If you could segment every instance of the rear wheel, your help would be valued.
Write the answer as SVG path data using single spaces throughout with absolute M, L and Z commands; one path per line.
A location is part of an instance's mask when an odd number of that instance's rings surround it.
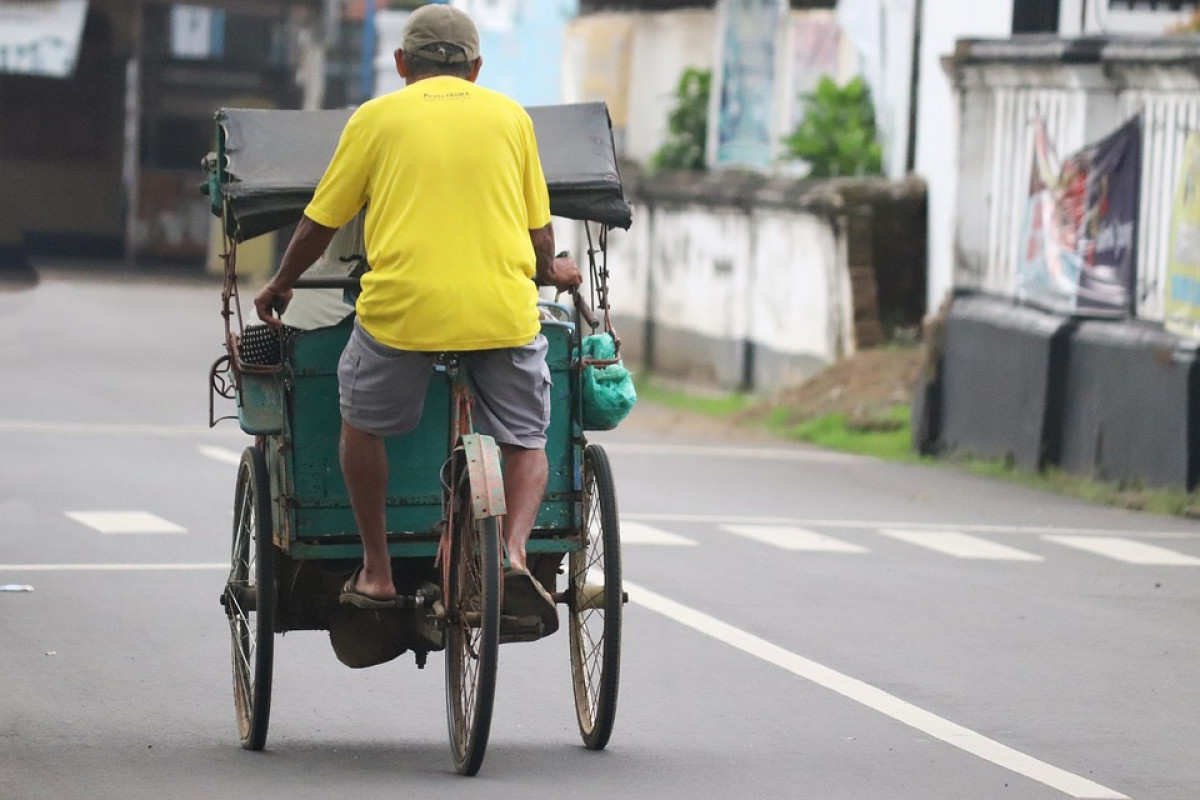
M 269 721 L 273 666 L 274 620 L 276 597 L 276 553 L 273 541 L 269 485 L 265 460 L 261 448 L 251 447 L 244 451 L 239 468 L 235 496 L 231 569 L 222 600 L 229 621 L 231 634 L 234 696 L 242 747 L 252 750 L 261 750 L 265 744 Z
M 448 726 L 456 770 L 462 775 L 475 775 L 482 764 L 490 731 L 494 699 L 499 647 L 501 562 L 499 520 L 495 516 L 478 520 L 473 517 L 469 487 L 464 479 L 465 491 L 460 491 L 449 553 L 448 584 L 445 591 L 447 616 L 446 677 Z
M 570 554 L 568 588 L 569 636 L 576 711 L 580 732 L 587 749 L 602 750 L 609 740 L 614 724 L 619 684 L 623 594 L 618 513 L 612 473 L 606 453 L 597 445 L 588 445 L 584 452 L 583 475 L 583 542 L 580 550 Z

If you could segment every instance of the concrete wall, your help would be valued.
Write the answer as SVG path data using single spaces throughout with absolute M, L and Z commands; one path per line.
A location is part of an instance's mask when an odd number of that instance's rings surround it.
M 1016 305 L 1010 300 L 968 293 L 956 297 L 946 314 L 944 332 L 914 408 L 914 448 L 926 453 L 963 454 L 1008 461 L 1030 472 L 1052 466 L 1074 474 L 1123 485 L 1194 490 L 1200 482 L 1200 344 L 1169 334 L 1156 324 L 1139 321 L 1075 320 Z
M 959 109 L 952 82 L 942 67 L 942 58 L 954 52 L 957 39 L 968 37 L 1006 36 L 1011 32 L 1012 0 L 995 0 L 983 3 L 958 0 L 924 0 L 919 63 L 920 77 L 917 130 L 916 170 L 927 182 L 929 189 L 929 256 L 928 308 L 936 310 L 953 286 L 955 221 L 957 217 L 959 157 L 958 149 Z
M 904 236 L 878 243 L 875 229 L 895 231 L 924 210 L 924 186 L 918 182 L 898 184 L 881 179 L 806 181 L 730 172 L 641 174 L 629 167 L 622 176 L 636 211 L 631 231 L 611 231 L 607 242 L 612 311 L 625 356 L 633 363 L 679 380 L 726 389 L 766 392 L 803 381 L 831 363 L 882 340 L 881 309 L 912 308 L 913 298 L 895 296 L 919 290 L 925 264 L 905 249 Z M 561 245 L 581 257 L 589 248 L 579 225 L 560 220 L 555 232 Z M 923 242 L 923 226 L 909 232 L 909 239 Z M 881 296 L 880 286 L 909 287 Z M 915 325 L 920 311 L 907 320 Z

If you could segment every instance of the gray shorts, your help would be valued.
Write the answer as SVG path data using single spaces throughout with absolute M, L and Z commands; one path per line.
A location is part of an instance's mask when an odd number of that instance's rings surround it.
M 437 354 L 393 349 L 373 339 L 355 319 L 353 331 L 338 364 L 340 407 L 343 420 L 352 428 L 375 435 L 399 435 L 413 430 L 420 421 L 429 380 Z M 498 443 L 532 449 L 544 448 L 550 417 L 550 373 L 545 359 L 549 344 L 540 333 L 530 344 L 521 347 L 461 352 L 474 386 L 475 402 L 471 412 L 476 429 L 494 437 Z

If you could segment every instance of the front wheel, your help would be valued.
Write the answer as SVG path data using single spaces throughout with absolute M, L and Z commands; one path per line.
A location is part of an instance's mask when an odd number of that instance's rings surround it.
M 240 463 L 235 494 L 231 569 L 222 600 L 231 630 L 234 697 L 242 747 L 251 750 L 261 750 L 265 744 L 269 723 L 273 668 L 274 620 L 276 600 L 276 549 L 273 542 L 269 484 L 265 458 L 259 447 L 245 449 Z
M 467 490 L 460 492 L 450 545 L 445 607 L 447 631 L 446 662 L 447 714 L 454 763 L 458 774 L 475 775 L 482 764 L 489 736 L 494 700 L 499 648 L 501 563 L 499 519 L 495 517 L 474 519 L 469 484 L 463 481 Z
M 611 468 L 606 453 L 597 445 L 588 445 L 584 451 L 583 474 L 583 527 L 581 549 L 570 554 L 568 592 L 570 652 L 577 719 L 581 736 L 587 749 L 600 750 L 606 746 L 614 725 L 619 683 L 623 593 L 618 512 Z

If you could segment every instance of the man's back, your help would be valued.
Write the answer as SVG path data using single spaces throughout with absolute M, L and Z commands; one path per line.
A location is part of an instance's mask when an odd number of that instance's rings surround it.
M 531 122 L 525 110 L 509 98 L 460 78 L 441 76 L 418 81 L 404 89 L 366 103 L 351 117 L 328 172 L 306 213 L 320 224 L 337 228 L 367 201 L 366 240 L 372 271 L 365 279 L 357 310 L 360 322 L 381 343 L 407 350 L 488 349 L 526 344 L 538 331 L 533 251 L 528 233 L 549 223 L 548 201 Z

